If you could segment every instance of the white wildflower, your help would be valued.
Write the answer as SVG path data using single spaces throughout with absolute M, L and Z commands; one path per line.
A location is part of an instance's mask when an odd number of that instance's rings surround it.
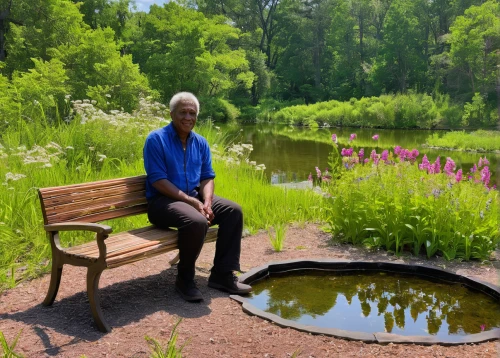
M 250 161 L 249 164 L 253 166 L 257 166 L 255 165 L 257 164 L 256 161 Z
M 98 104 L 97 103 L 97 101 L 95 100 L 91 100 L 91 104 L 94 105 Z
M 99 154 L 96 156 L 100 158 L 99 161 L 100 162 L 102 162 L 105 158 L 106 160 L 107 156 L 103 154 Z
M 65 99 L 68 100 L 72 97 L 70 96 L 72 95 L 68 94 L 66 96 L 65 94 Z
M 74 147 L 70 146 L 67 146 L 66 149 L 69 150 L 74 150 Z
M 112 96 L 109 94 L 105 94 L 105 98 L 106 97 L 110 98 Z
M 94 151 L 95 149 L 95 147 L 88 147 L 89 151 Z
M 26 177 L 26 175 L 22 174 L 16 174 L 9 172 L 5 174 L 6 182 L 10 181 L 8 180 L 16 181 Z

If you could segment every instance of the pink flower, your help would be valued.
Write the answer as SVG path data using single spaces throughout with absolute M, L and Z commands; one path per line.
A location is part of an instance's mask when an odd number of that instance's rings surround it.
M 353 148 L 348 148 L 350 149 L 343 148 L 341 152 L 341 155 L 345 157 L 349 157 L 352 156 L 353 152 Z
M 475 163 L 472 168 L 470 170 L 471 173 L 475 173 L 476 172 L 478 168 L 477 167 Z
M 372 136 L 373 141 L 374 140 L 378 140 L 379 139 L 379 135 L 378 134 L 374 134 L 376 135 Z
M 429 170 L 431 165 L 426 155 L 425 154 L 422 160 L 422 162 L 419 166 L 419 169 L 422 170 Z
M 460 182 L 462 180 L 463 176 L 462 168 L 461 170 L 460 168 L 457 172 L 455 177 L 456 181 L 456 182 Z
M 456 167 L 455 162 L 449 157 L 447 157 L 446 163 L 444 167 L 444 173 L 449 176 L 453 175 L 454 171 Z
M 336 134 L 332 134 L 331 138 L 334 143 L 337 144 L 338 142 L 337 136 Z
M 359 156 L 360 161 L 362 161 L 364 156 L 364 148 L 361 148 L 358 153 L 358 158 Z
M 435 161 L 434 166 L 434 173 L 440 173 L 441 171 L 440 157 L 438 156 Z
M 376 158 L 378 158 L 378 156 L 376 152 L 376 150 L 372 150 L 371 155 L 370 153 L 370 158 L 375 161 Z
M 307 180 L 312 182 L 313 181 L 312 174 L 313 173 L 309 173 L 308 179 Z
M 394 149 L 394 153 L 399 156 L 400 152 L 401 152 L 401 148 L 400 146 L 396 146 Z
M 484 157 L 484 159 L 481 157 L 480 157 L 477 167 L 480 168 L 484 165 L 488 165 L 490 164 L 486 157 Z
M 412 163 L 416 160 L 419 155 L 419 151 L 417 149 L 413 149 L 410 154 L 409 158 Z
M 491 173 L 488 166 L 485 166 L 481 171 L 481 181 L 485 184 L 483 185 L 488 186 L 491 177 Z
M 357 135 L 354 133 L 350 135 L 349 140 L 350 141 L 354 141 L 352 140 L 356 139 Z
M 369 158 L 365 158 L 364 161 L 365 165 L 366 164 L 371 160 Z
M 318 178 L 321 178 L 321 172 L 318 167 L 315 167 L 316 173 Z
M 485 324 L 481 324 L 480 327 L 481 331 L 484 331 L 486 327 L 486 325 Z
M 385 162 L 387 162 L 388 158 L 388 150 L 384 150 L 381 155 L 381 158 L 380 159 Z

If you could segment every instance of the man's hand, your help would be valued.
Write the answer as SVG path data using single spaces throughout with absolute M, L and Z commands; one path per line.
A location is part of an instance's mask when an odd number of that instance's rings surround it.
M 213 221 L 214 215 L 211 208 L 211 203 L 209 207 L 207 204 L 209 203 L 203 203 L 196 198 L 192 197 L 191 196 L 189 204 L 192 206 L 198 211 L 207 219 L 208 225 L 212 225 L 211 224 L 212 219 Z
M 203 205 L 204 210 L 207 215 L 208 215 L 207 218 L 210 226 L 211 222 L 214 218 L 214 214 L 211 208 L 212 204 L 211 202 L 207 201 L 205 201 Z

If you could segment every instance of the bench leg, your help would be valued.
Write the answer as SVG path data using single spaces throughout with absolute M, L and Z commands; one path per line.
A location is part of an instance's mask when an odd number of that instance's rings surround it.
M 170 265 L 174 265 L 174 264 L 178 263 L 179 259 L 179 253 L 178 251 L 176 255 L 173 259 L 172 258 L 169 262 Z
M 53 253 L 52 257 L 52 261 L 51 276 L 48 292 L 42 304 L 46 306 L 52 305 L 57 295 L 61 280 L 62 274 L 63 264 L 60 263 L 59 256 Z
M 104 268 L 100 267 L 92 266 L 88 268 L 87 277 L 87 292 L 89 300 L 91 310 L 93 318 L 98 328 L 102 332 L 111 332 L 111 327 L 105 322 L 100 305 L 100 301 L 98 289 L 100 276 Z

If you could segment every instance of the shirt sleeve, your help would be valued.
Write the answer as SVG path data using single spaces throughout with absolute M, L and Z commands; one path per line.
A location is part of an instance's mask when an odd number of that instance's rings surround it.
M 146 139 L 143 151 L 145 169 L 148 179 L 151 184 L 159 180 L 164 179 L 169 179 L 167 171 L 166 162 L 164 158 L 164 152 L 160 137 L 157 133 L 151 133 Z
M 216 176 L 214 171 L 212 167 L 212 161 L 210 149 L 208 143 L 209 142 L 204 141 L 202 149 L 202 164 L 200 177 L 200 181 L 202 181 L 208 179 L 212 179 Z

